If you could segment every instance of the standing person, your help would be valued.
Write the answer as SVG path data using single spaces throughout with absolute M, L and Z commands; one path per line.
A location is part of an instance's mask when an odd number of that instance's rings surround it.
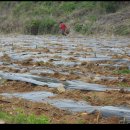
M 60 22 L 59 28 L 61 29 L 62 35 L 65 35 L 66 37 L 67 33 L 67 26 L 64 24 L 66 23 Z

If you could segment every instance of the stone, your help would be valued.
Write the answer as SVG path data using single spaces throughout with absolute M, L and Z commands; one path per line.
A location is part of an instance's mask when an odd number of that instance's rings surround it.
M 93 81 L 101 81 L 101 77 L 95 76 L 97 77 L 94 77 Z
M 76 65 L 76 69 L 79 69 L 81 67 L 77 66 Z
M 65 81 L 67 79 L 65 77 L 61 77 L 60 80 Z
M 61 93 L 65 92 L 65 90 L 64 86 L 60 86 L 56 89 Z
M 24 73 L 28 71 L 27 70 L 26 68 L 21 70 L 20 69 L 20 73 Z
M 89 114 L 87 113 L 81 113 L 82 116 L 87 116 Z

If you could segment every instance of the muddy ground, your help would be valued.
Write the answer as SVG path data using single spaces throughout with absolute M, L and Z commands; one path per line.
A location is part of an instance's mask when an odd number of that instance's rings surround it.
M 45 91 L 50 92 L 57 95 L 51 97 L 47 97 L 51 100 L 54 99 L 70 99 L 76 101 L 85 101 L 94 106 L 121 106 L 126 107 L 130 109 L 130 93 L 129 89 L 130 85 L 130 74 L 120 74 L 115 72 L 122 70 L 130 69 L 130 38 L 110 37 L 102 37 L 98 38 L 90 37 L 81 37 L 77 38 L 75 37 L 41 36 L 31 36 L 17 35 L 15 36 L 1 36 L 0 39 L 0 82 L 0 94 L 6 93 L 13 94 L 18 92 L 22 93 L 29 92 Z M 23 108 L 26 114 L 34 112 L 37 115 L 46 114 L 49 118 L 51 123 L 72 123 L 77 124 L 81 123 L 86 124 L 94 124 L 99 123 L 104 124 L 105 123 L 111 124 L 115 123 L 118 124 L 122 123 L 126 123 L 123 119 L 116 116 L 112 116 L 104 117 L 100 114 L 100 110 L 94 113 L 88 113 L 83 111 L 79 112 L 71 112 L 67 110 L 63 110 L 56 107 L 48 103 L 42 102 L 35 102 L 20 98 L 15 97 L 11 98 L 1 95 L 0 96 L 0 109 L 7 112 L 11 114 L 15 114 L 17 108 Z M 46 77 L 53 80 L 49 82 L 59 83 L 63 85 L 59 87 L 53 87 L 53 83 L 50 88 L 48 84 L 46 85 L 40 85 L 36 84 L 29 79 L 29 82 L 18 79 L 19 80 L 12 79 L 7 76 L 2 76 L 6 73 L 25 74 L 30 74 L 35 76 L 39 76 L 42 78 Z M 78 87 L 76 83 L 77 81 L 81 81 L 84 83 L 94 84 L 103 85 L 108 88 L 112 88 L 113 90 L 98 91 L 90 88 L 86 91 L 87 85 L 82 84 Z M 68 84 L 68 81 L 72 81 L 75 83 L 74 89 L 68 89 L 71 85 L 66 87 L 66 81 Z M 113 89 L 115 88 L 120 88 L 117 90 Z M 30 78 L 26 76 L 25 78 Z M 39 80 L 42 82 L 44 80 Z

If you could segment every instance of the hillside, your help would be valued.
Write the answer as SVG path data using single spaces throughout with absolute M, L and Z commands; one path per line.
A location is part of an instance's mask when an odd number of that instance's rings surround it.
M 130 2 L 128 1 L 122 1 L 117 2 L 117 1 L 112 2 L 94 1 L 84 1 L 80 2 L 76 1 L 71 2 L 59 1 L 25 1 L 15 1 L 7 2 L 2 1 L 4 2 L 0 2 L 0 32 L 3 33 L 13 33 L 34 34 L 57 34 L 59 30 L 58 29 L 58 22 L 61 21 L 65 21 L 71 28 L 71 33 L 77 33 L 85 35 L 94 34 L 109 34 L 122 35 L 129 36 L 130 34 Z

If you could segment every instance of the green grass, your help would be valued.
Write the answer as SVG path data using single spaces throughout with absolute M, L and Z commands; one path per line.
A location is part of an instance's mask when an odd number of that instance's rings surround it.
M 43 115 L 37 116 L 33 114 L 27 114 L 29 115 L 25 114 L 22 110 L 20 110 L 16 113 L 18 114 L 12 115 L 11 115 L 5 112 L 0 111 L 0 119 L 5 121 L 6 123 L 13 124 L 49 124 L 50 123 L 49 119 L 45 116 Z
M 76 24 L 74 28 L 75 31 L 80 33 L 83 34 L 88 34 L 88 35 L 93 33 L 92 30 L 92 23 L 88 23 L 90 24 Z
M 25 24 L 24 31 L 25 29 L 25 33 L 30 34 L 35 34 L 33 35 L 41 34 L 39 35 L 44 34 L 54 34 L 58 33 L 59 27 L 58 29 L 58 25 L 55 20 L 55 19 L 48 17 L 46 17 L 42 19 L 32 19 L 28 20 Z
M 106 2 L 102 1 L 98 2 L 94 1 L 72 1 L 68 2 L 60 1 L 62 2 L 56 1 L 48 1 L 50 2 L 42 1 L 26 1 L 17 2 L 19 1 L 10 2 L 6 2 L 2 1 L 4 2 L 0 2 L 0 10 L 1 14 L 0 23 L 0 32 L 3 33 L 11 33 L 15 32 L 16 33 L 31 34 L 36 35 L 41 34 L 39 35 L 46 34 L 59 34 L 58 31 L 58 25 L 59 21 L 65 21 L 69 22 L 70 19 L 76 23 L 71 26 L 72 30 L 74 27 L 74 31 L 83 34 L 92 34 L 96 31 L 93 28 L 95 22 L 96 22 L 97 18 L 100 18 L 100 15 L 106 15 L 106 14 L 115 12 L 122 8 L 126 8 L 126 4 L 119 2 L 114 1 L 112 2 Z M 121 28 L 119 24 L 119 27 L 115 27 L 114 34 L 121 35 L 129 35 L 130 33 L 129 25 L 122 25 Z M 85 24 L 85 20 L 90 21 L 90 24 Z M 74 18 L 72 17 L 71 16 L 73 14 L 75 14 Z M 101 31 L 98 28 L 97 31 Z M 68 20 L 68 16 L 70 16 L 70 17 Z M 130 4 L 127 4 L 128 7 Z M 79 14 L 77 13 L 74 12 L 79 12 Z M 84 13 L 82 14 L 82 10 Z M 79 19 L 78 21 L 75 19 Z M 83 24 L 83 26 L 81 25 L 79 24 Z M 81 13 L 82 15 L 79 15 Z M 97 27 L 100 28 L 100 26 Z
M 119 87 L 130 87 L 130 85 L 127 83 L 122 82 L 117 84 Z
M 130 24 L 129 26 L 123 25 L 120 26 L 115 28 L 114 33 L 118 35 L 130 35 Z
M 114 74 L 130 74 L 130 70 L 126 69 L 127 70 L 121 70 L 113 71 Z
M 92 21 L 90 22 L 95 22 L 97 20 L 97 16 L 95 15 L 90 15 L 89 17 L 88 15 L 88 20 Z

